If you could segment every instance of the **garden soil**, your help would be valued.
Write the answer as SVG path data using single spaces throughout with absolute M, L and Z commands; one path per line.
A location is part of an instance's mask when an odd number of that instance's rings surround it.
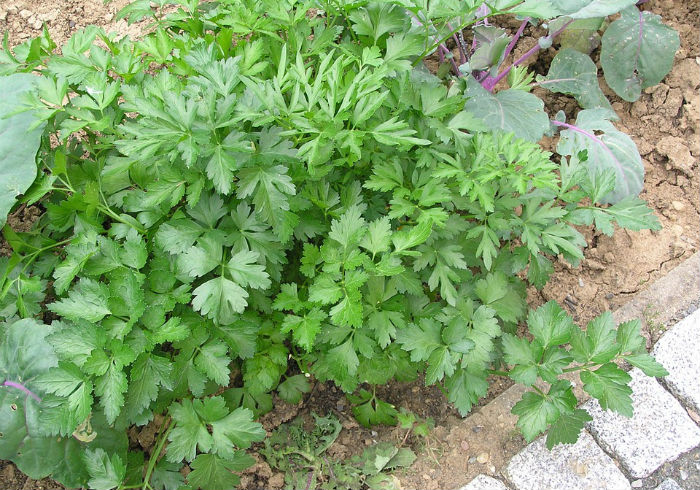
M 673 70 L 658 86 L 645 90 L 638 102 L 629 103 L 617 98 L 601 78 L 601 84 L 620 118 L 617 127 L 631 136 L 640 150 L 646 171 L 645 188 L 641 195 L 655 211 L 663 226 L 660 232 L 637 232 L 617 231 L 612 238 L 585 227 L 581 228 L 589 243 L 582 266 L 574 268 L 562 261 L 556 262 L 553 280 L 541 291 L 529 289 L 529 302 L 533 307 L 552 299 L 560 302 L 580 323 L 584 323 L 603 311 L 621 306 L 636 293 L 700 249 L 700 174 L 697 166 L 700 156 L 700 51 L 698 33 L 700 29 L 700 7 L 695 0 L 651 0 L 643 7 L 658 14 L 681 34 L 681 47 L 676 55 Z M 498 473 L 501 462 L 525 442 L 518 433 L 495 445 L 478 424 L 463 424 L 437 388 L 425 388 L 418 382 L 379 389 L 379 395 L 399 407 L 404 407 L 423 417 L 432 417 L 438 425 L 428 440 L 405 439 L 421 455 L 413 467 L 396 475 L 403 488 L 448 489 L 462 486 L 478 473 Z M 95 23 L 121 35 L 136 36 L 144 30 L 144 25 L 128 26 L 125 21 L 115 21 L 115 14 L 129 0 L 115 0 L 105 5 L 99 0 L 0 0 L 0 32 L 8 31 L 10 44 L 14 45 L 37 35 L 45 24 L 59 45 L 79 28 Z M 333 412 L 339 417 L 345 429 L 329 451 L 329 456 L 341 458 L 355 455 L 378 440 L 404 441 L 405 432 L 391 428 L 363 429 L 353 420 L 345 397 L 332 385 L 317 384 L 300 405 L 292 406 L 280 401 L 273 412 L 263 417 L 262 422 L 268 431 L 300 415 L 308 417 L 312 411 L 322 414 Z M 13 490 L 57 488 L 57 484 L 48 480 L 36 481 L 28 479 L 10 463 L 0 461 L 0 488 Z M 282 488 L 283 478 L 262 460 L 242 476 L 242 488 Z M 537 94 L 544 98 L 547 110 L 552 116 L 561 109 L 573 120 L 578 109 L 573 98 L 543 91 Z M 37 210 L 22 209 L 7 220 L 16 229 L 26 229 L 37 218 Z M 155 428 L 149 426 L 130 434 L 131 443 L 149 449 L 152 442 L 147 433 Z M 659 334 L 652 310 L 642 319 L 650 346 Z M 519 55 L 535 43 L 542 32 L 529 28 L 514 55 Z M 544 75 L 547 63 L 554 56 L 554 49 L 541 52 L 530 68 Z M 494 380 L 486 400 L 490 400 L 509 386 L 507 382 Z M 554 149 L 556 139 L 542 142 L 547 149 Z M 502 424 L 498 419 L 485 423 Z

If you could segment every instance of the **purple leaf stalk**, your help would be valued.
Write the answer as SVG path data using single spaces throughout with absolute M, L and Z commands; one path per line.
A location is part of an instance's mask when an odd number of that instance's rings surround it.
M 506 77 L 513 67 L 520 65 L 529 58 L 537 53 L 541 48 L 539 41 L 534 46 L 495 77 L 487 77 L 482 83 L 483 87 L 490 91 L 505 77 Z M 545 39 L 552 40 L 564 31 L 573 21 L 572 18 L 556 31 L 546 37 Z M 512 50 L 515 44 L 512 40 L 508 47 Z M 524 25 L 521 23 L 521 27 L 524 31 Z M 517 41 L 517 32 L 514 41 Z M 509 52 L 510 51 L 506 51 L 506 57 Z M 519 29 L 520 35 L 523 32 Z
M 19 383 L 7 380 L 1 385 L 17 389 L 23 392 L 28 396 L 32 398 L 37 402 L 41 402 L 41 398 L 33 392 L 23 385 Z

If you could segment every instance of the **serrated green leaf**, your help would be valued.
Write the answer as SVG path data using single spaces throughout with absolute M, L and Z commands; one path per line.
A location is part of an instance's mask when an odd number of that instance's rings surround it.
M 281 327 L 281 331 L 285 333 L 291 331 L 293 332 L 293 338 L 296 344 L 303 348 L 310 353 L 314 344 L 314 340 L 316 336 L 321 329 L 321 322 L 327 318 L 327 314 L 319 308 L 314 308 L 302 317 L 294 315 L 287 315 L 284 320 Z
M 188 474 L 187 479 L 188 484 L 197 489 L 225 490 L 229 490 L 238 486 L 240 482 L 239 476 L 233 472 L 242 470 L 254 464 L 255 460 L 251 457 L 242 452 L 237 452 L 233 458 L 222 458 L 213 454 L 201 454 L 191 463 L 192 471 Z
M 108 298 L 109 294 L 107 286 L 103 284 L 88 278 L 81 278 L 77 285 L 69 291 L 68 298 L 63 299 L 48 305 L 48 308 L 55 313 L 70 320 L 79 320 L 83 319 L 92 322 L 97 322 L 112 312 L 108 307 Z
M 656 377 L 661 377 L 668 376 L 668 371 L 650 355 L 646 353 L 641 353 L 624 356 L 624 359 L 632 365 L 642 370 L 647 376 Z
M 126 466 L 118 455 L 114 454 L 110 457 L 102 448 L 97 448 L 93 450 L 87 448 L 83 454 L 83 459 L 90 477 L 89 483 L 90 488 L 97 490 L 110 490 L 120 486 L 126 475 Z
M 232 323 L 234 321 L 236 313 L 242 313 L 247 305 L 248 293 L 236 283 L 223 277 L 219 277 L 210 280 L 197 287 L 193 292 L 194 298 L 192 302 L 193 308 L 212 319 L 216 322 L 224 325 Z
M 292 404 L 296 404 L 300 402 L 304 394 L 309 392 L 311 388 L 309 381 L 303 374 L 293 376 L 289 377 L 279 384 L 277 389 L 280 397 L 287 402 Z
M 574 327 L 573 319 L 554 301 L 550 301 L 535 310 L 531 310 L 528 316 L 528 328 L 530 332 L 543 348 L 564 344 L 569 342 L 571 335 L 571 331 Z
M 547 429 L 548 425 L 556 421 L 560 413 L 558 409 L 545 398 L 538 393 L 530 392 L 525 392 L 520 400 L 516 403 L 511 411 L 518 416 L 518 420 L 517 425 L 520 429 L 526 441 L 530 442 Z
M 608 363 L 603 365 L 595 371 L 585 371 L 581 372 L 580 377 L 584 384 L 584 390 L 597 399 L 604 410 L 614 410 L 628 417 L 632 417 L 633 411 L 632 402 L 631 398 L 632 390 L 628 385 L 631 380 L 630 376 L 613 363 Z
M 229 366 L 231 359 L 227 356 L 228 348 L 225 344 L 219 341 L 210 341 L 199 348 L 199 352 L 194 361 L 196 366 L 210 379 L 222 386 L 227 386 L 230 381 L 229 377 L 230 371 Z
M 592 421 L 592 417 L 584 409 L 575 409 L 571 414 L 562 414 L 557 421 L 552 424 L 547 435 L 546 444 L 547 448 L 551 450 L 555 446 L 559 444 L 572 444 L 577 441 L 586 423 Z

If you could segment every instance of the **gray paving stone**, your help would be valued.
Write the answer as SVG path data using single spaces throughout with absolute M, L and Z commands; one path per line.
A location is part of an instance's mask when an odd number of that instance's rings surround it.
M 656 345 L 653 352 L 656 358 L 669 372 L 669 376 L 664 378 L 664 382 L 671 392 L 691 408 L 700 414 L 700 361 L 700 309 L 693 313 L 667 331 Z
M 631 419 L 614 412 L 602 410 L 596 400 L 591 400 L 583 405 L 593 417 L 593 421 L 588 424 L 588 428 L 599 444 L 618 459 L 633 478 L 645 478 L 665 462 L 673 460 L 683 453 L 700 444 L 700 428 L 694 424 L 678 401 L 653 378 L 648 377 L 636 368 L 630 371 L 634 415 Z
M 665 480 L 661 483 L 661 484 L 656 487 L 655 490 L 683 490 L 683 488 L 674 480 L 670 478 Z
M 477 475 L 470 483 L 463 487 L 458 490 L 509 490 L 502 482 L 494 478 L 484 475 Z
M 545 439 L 541 438 L 530 444 L 512 459 L 506 469 L 506 477 L 519 490 L 630 490 L 630 484 L 611 458 L 598 446 L 588 432 L 583 430 L 579 439 L 574 445 L 558 445 L 550 451 L 545 447 Z

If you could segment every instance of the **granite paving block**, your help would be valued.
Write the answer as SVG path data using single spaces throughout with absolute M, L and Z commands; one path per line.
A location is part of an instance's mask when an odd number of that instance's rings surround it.
M 484 475 L 477 475 L 470 483 L 463 487 L 458 490 L 509 490 L 502 482 L 494 478 Z
M 683 488 L 674 480 L 670 478 L 668 478 L 655 488 L 655 490 L 683 490 Z
M 635 367 L 629 374 L 633 377 L 630 385 L 633 391 L 632 397 L 635 415 L 630 419 L 612 411 L 603 411 L 596 400 L 591 400 L 582 406 L 593 416 L 593 421 L 588 424 L 588 428 L 599 444 L 617 459 L 633 478 L 645 478 L 665 462 L 673 460 L 683 453 L 700 444 L 700 429 L 692 421 L 678 401 L 653 378 L 648 377 Z
M 695 411 L 700 413 L 700 376 L 700 309 L 696 311 L 678 323 L 665 333 L 655 346 L 653 353 L 656 358 L 669 372 L 669 376 L 665 377 L 663 382 L 673 394 Z
M 541 438 L 530 444 L 512 459 L 506 469 L 506 477 L 519 490 L 630 490 L 630 484 L 615 463 L 596 443 L 588 432 L 583 430 L 579 439 L 574 445 L 558 445 L 550 451 L 545 447 L 545 438 Z

